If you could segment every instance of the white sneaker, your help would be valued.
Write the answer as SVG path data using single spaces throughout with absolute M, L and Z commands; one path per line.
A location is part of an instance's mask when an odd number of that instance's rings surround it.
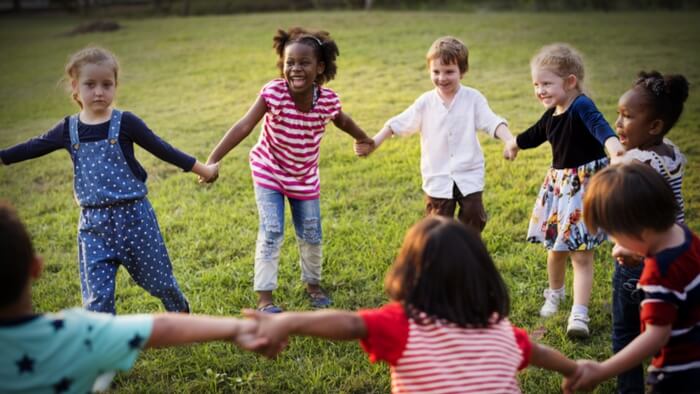
M 561 294 L 553 290 L 549 289 L 544 289 L 543 295 L 545 299 L 545 303 L 543 305 L 540 310 L 540 317 L 550 317 L 558 311 L 559 305 L 565 298 L 565 294 Z
M 567 335 L 570 337 L 581 338 L 585 338 L 589 337 L 589 330 L 588 325 L 589 319 L 588 315 L 583 314 L 579 313 L 572 313 L 569 317 L 568 321 L 567 330 Z

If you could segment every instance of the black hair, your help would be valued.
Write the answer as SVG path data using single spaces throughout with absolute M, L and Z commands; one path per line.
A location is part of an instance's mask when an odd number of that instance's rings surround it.
M 593 232 L 600 228 L 611 235 L 620 234 L 627 235 L 639 238 L 645 229 L 651 229 L 658 232 L 662 232 L 673 226 L 680 208 L 674 194 L 666 179 L 651 167 L 635 160 L 627 163 L 610 166 L 600 171 L 592 177 L 587 187 L 584 199 L 583 213 L 585 225 Z
M 418 222 L 408 230 L 398 256 L 387 274 L 385 281 L 385 288 L 391 299 L 402 303 L 408 315 L 420 324 L 435 319 L 442 319 L 462 327 L 486 327 L 508 316 L 510 305 L 508 291 L 478 232 L 451 218 L 436 216 L 430 216 Z
M 285 31 L 279 28 L 277 33 L 273 38 L 273 47 L 278 55 L 277 67 L 283 76 L 284 58 L 284 52 L 287 45 L 294 43 L 302 43 L 309 46 L 314 49 L 317 60 L 324 63 L 325 68 L 323 73 L 318 75 L 315 82 L 320 85 L 330 81 L 335 77 L 337 71 L 336 58 L 339 54 L 339 50 L 335 42 L 327 31 L 309 31 L 300 27 L 293 27 Z
M 653 112 L 653 116 L 663 121 L 663 128 L 660 134 L 664 135 L 675 125 L 683 110 L 684 102 L 688 99 L 689 83 L 683 75 L 663 75 L 657 71 L 653 71 L 649 72 L 641 71 L 634 85 L 643 89 L 646 95 L 647 100 Z
M 28 282 L 30 263 L 34 256 L 34 249 L 29 235 L 13 207 L 8 202 L 0 201 L 0 308 L 10 305 L 18 300 Z

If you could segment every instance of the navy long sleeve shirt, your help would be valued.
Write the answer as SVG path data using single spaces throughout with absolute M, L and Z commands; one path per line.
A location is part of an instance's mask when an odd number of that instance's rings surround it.
M 134 152 L 134 142 L 160 159 L 176 166 L 185 171 L 190 171 L 196 162 L 195 158 L 175 148 L 160 138 L 138 117 L 130 112 L 123 112 L 120 132 L 118 141 L 128 165 L 137 179 L 145 182 L 148 174 L 136 159 Z M 0 151 L 0 157 L 5 164 L 11 164 L 39 157 L 62 148 L 70 152 L 71 146 L 69 131 L 69 117 L 65 117 L 46 133 L 14 146 Z M 92 125 L 85 124 L 79 121 L 77 126 L 80 142 L 89 142 L 107 139 L 108 135 L 109 121 L 103 123 Z
M 547 110 L 540 120 L 524 132 L 517 136 L 517 144 L 519 148 L 524 149 L 535 148 L 548 140 L 552 146 L 552 167 L 556 169 L 575 168 L 606 156 L 604 146 L 606 139 L 617 136 L 590 98 L 584 95 L 579 95 L 564 113 L 554 116 L 555 107 Z

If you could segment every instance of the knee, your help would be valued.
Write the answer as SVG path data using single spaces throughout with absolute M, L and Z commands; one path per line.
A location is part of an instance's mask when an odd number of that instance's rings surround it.
M 304 218 L 302 225 L 301 234 L 298 234 L 298 237 L 307 243 L 313 245 L 320 245 L 322 240 L 321 228 L 320 223 L 320 218 L 314 217 L 312 218 Z

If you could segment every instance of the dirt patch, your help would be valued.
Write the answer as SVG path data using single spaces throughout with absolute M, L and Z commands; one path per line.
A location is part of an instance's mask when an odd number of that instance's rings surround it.
M 64 35 L 69 36 L 99 32 L 109 32 L 116 31 L 122 29 L 122 26 L 118 22 L 109 20 L 100 20 L 81 24 L 68 32 L 64 33 Z

